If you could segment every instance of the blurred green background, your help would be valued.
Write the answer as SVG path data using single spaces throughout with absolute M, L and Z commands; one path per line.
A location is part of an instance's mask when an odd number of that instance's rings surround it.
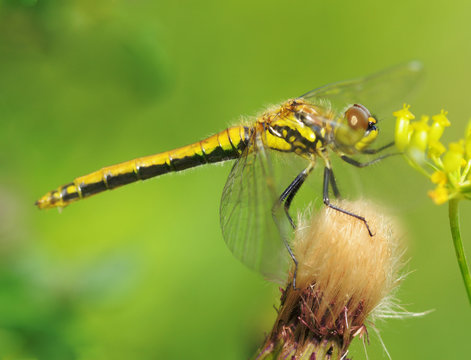
M 104 1 L 0 0 L 0 359 L 166 359 L 201 358 L 246 359 L 254 352 L 272 326 L 279 297 L 278 288 L 239 263 L 225 246 L 220 230 L 218 211 L 221 192 L 231 165 L 210 166 L 129 186 L 78 203 L 62 211 L 38 211 L 32 203 L 46 191 L 103 166 L 191 143 L 239 121 L 242 114 L 253 115 L 268 105 L 298 95 L 323 84 L 370 73 L 414 58 L 423 61 L 427 73 L 412 108 L 417 115 L 447 109 L 454 125 L 448 132 L 449 139 L 459 138 L 471 113 L 468 105 L 471 55 L 470 1 L 331 2 L 327 1 Z M 449 233 L 446 206 L 437 207 L 424 195 L 432 185 L 397 158 L 360 173 L 367 192 L 380 199 L 401 217 L 407 232 L 410 274 L 399 291 L 400 302 L 410 311 L 436 310 L 423 318 L 377 323 L 389 351 L 394 359 L 463 359 L 471 354 L 471 312 L 461 281 Z M 462 204 L 465 245 L 471 255 L 470 205 Z M 386 358 L 376 337 L 370 334 L 369 359 Z M 351 349 L 354 358 L 366 358 L 359 342 Z

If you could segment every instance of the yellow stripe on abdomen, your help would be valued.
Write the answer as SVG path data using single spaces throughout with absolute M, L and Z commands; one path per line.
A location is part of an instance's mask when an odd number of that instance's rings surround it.
M 95 172 L 77 178 L 72 182 L 49 192 L 39 199 L 35 204 L 41 209 L 56 207 L 65 207 L 70 203 L 92 195 L 140 180 L 144 180 L 171 172 L 178 171 L 208 163 L 213 163 L 238 158 L 249 141 L 252 129 L 241 126 L 229 128 L 204 140 L 179 148 L 165 152 L 135 159 L 103 168 Z

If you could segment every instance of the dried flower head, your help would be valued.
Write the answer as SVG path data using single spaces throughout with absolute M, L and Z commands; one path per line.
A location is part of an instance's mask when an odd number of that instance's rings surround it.
M 308 222 L 300 224 L 293 246 L 299 264 L 297 279 L 298 290 L 294 290 L 290 284 L 283 293 L 281 306 L 275 325 L 258 358 L 263 358 L 288 359 L 340 359 L 345 357 L 350 343 L 355 336 L 367 334 L 366 321 L 388 312 L 391 306 L 392 293 L 401 280 L 400 271 L 402 249 L 398 244 L 397 227 L 375 207 L 363 201 L 352 203 L 344 201 L 338 204 L 343 208 L 365 217 L 374 233 L 371 237 L 364 223 L 353 217 L 327 207 L 324 208 Z

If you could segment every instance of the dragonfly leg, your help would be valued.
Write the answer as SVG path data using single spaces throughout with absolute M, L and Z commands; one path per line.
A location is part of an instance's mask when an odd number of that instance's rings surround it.
M 391 142 L 379 148 L 375 149 L 365 149 L 361 151 L 361 153 L 366 154 L 375 154 L 380 152 L 394 145 L 395 143 L 396 142 Z
M 299 174 L 297 176 L 293 181 L 283 192 L 280 196 L 277 205 L 279 206 L 283 204 L 286 215 L 293 229 L 296 229 L 296 225 L 289 213 L 289 209 L 293 199 L 296 194 L 304 182 L 310 171 L 306 169 Z
M 298 267 L 298 262 L 292 250 L 287 238 L 282 234 L 281 238 L 289 254 L 295 265 L 293 277 L 293 286 L 294 290 L 297 290 L 296 285 L 296 279 Z M 278 211 L 283 201 L 288 195 L 282 196 L 288 191 L 289 187 L 283 193 L 280 197 L 278 201 L 276 202 L 272 208 L 272 215 L 275 222 L 276 223 L 278 223 L 277 218 Z M 288 219 L 290 222 L 291 226 L 294 226 L 294 223 L 292 219 L 287 212 L 285 213 L 288 215 Z M 289 185 L 291 186 L 293 183 Z M 300 184 L 298 187 L 299 188 Z
M 389 153 L 391 154 L 386 154 L 378 157 L 372 160 L 367 162 L 363 162 L 363 163 L 356 160 L 345 155 L 342 155 L 341 158 L 344 161 L 354 166 L 361 168 L 366 167 L 373 164 L 378 162 L 386 158 L 391 156 L 400 155 L 400 153 Z
M 353 217 L 363 222 L 367 229 L 370 236 L 374 236 L 365 218 L 349 211 L 341 208 L 330 203 L 329 192 L 329 185 L 332 181 L 330 179 L 333 175 L 332 169 L 326 166 L 324 170 L 323 194 L 323 201 L 325 205 L 337 211 L 341 212 L 345 214 Z
M 331 170 L 330 179 L 330 183 L 332 190 L 334 194 L 334 197 L 338 199 L 341 198 L 340 193 L 338 189 L 334 174 Z
M 283 192 L 274 206 L 272 210 L 274 218 L 276 219 L 276 213 L 278 208 L 283 204 L 284 210 L 287 217 L 293 229 L 296 229 L 296 225 L 289 213 L 289 209 L 293 199 L 296 194 L 314 167 L 314 163 L 311 163 L 307 168 L 303 170 Z M 286 238 L 282 237 L 284 244 L 288 251 L 295 265 L 293 277 L 293 288 L 297 291 L 296 285 L 296 281 L 298 266 L 298 262 Z

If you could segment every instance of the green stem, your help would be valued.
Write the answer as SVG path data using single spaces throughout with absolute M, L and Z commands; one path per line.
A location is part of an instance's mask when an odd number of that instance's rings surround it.
M 458 199 L 453 199 L 449 201 L 449 214 L 450 226 L 457 259 L 460 269 L 461 273 L 467 293 L 469 301 L 471 305 L 471 277 L 469 269 L 464 251 L 462 242 L 461 237 L 460 226 L 459 222 Z

